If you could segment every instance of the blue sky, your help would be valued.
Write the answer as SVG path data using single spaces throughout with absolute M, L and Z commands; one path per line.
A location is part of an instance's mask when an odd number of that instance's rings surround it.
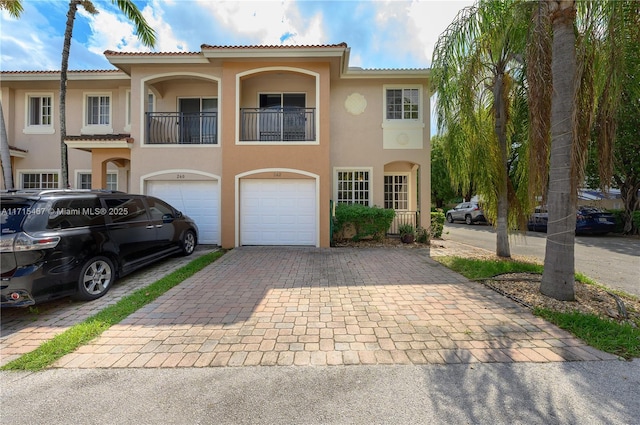
M 345 42 L 352 48 L 350 65 L 368 68 L 424 68 L 430 66 L 433 47 L 438 38 L 460 9 L 474 2 L 465 0 L 377 1 L 280 1 L 134 0 L 158 35 L 158 41 L 155 51 L 175 52 L 182 51 L 200 51 L 200 44 L 227 45 L 330 44 Z M 0 19 L 0 69 L 4 71 L 15 70 L 60 70 L 60 59 L 68 2 L 64 0 L 23 0 L 24 11 L 20 19 L 13 19 L 4 11 Z M 69 70 L 114 68 L 103 58 L 104 50 L 147 51 L 133 34 L 132 26 L 110 1 L 92 0 L 100 13 L 94 16 L 89 15 L 81 9 L 75 21 Z

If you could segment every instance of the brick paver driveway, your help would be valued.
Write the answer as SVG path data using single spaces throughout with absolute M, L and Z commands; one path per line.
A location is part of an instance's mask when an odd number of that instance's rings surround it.
M 522 307 L 479 284 L 471 282 L 433 261 L 427 250 L 395 248 L 347 248 L 327 249 L 305 248 L 243 247 L 231 251 L 216 262 L 103 334 L 100 338 L 57 362 L 55 367 L 182 367 L 276 365 L 301 365 L 402 364 L 590 360 L 614 358 L 584 344 L 564 331 L 534 316 Z

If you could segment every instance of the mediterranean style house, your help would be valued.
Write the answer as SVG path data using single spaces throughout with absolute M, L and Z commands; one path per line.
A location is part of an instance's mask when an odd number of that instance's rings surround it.
M 199 226 L 201 244 L 215 244 L 227 248 L 245 245 L 299 245 L 329 247 L 332 209 L 335 203 L 356 203 L 394 209 L 399 217 L 428 227 L 430 204 L 430 98 L 428 69 L 363 69 L 349 66 L 350 47 L 344 44 L 299 46 L 202 46 L 198 53 L 137 53 L 106 51 L 105 56 L 116 69 L 95 71 L 68 71 L 66 143 L 69 149 L 69 181 L 72 188 L 110 189 L 158 196 L 193 218 Z M 12 159 L 15 187 L 25 189 L 59 188 L 60 184 L 59 71 L 0 71 L 1 98 Z

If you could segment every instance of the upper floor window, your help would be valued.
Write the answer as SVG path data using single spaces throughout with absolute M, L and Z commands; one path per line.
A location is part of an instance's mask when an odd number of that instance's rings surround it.
M 27 94 L 26 105 L 26 123 L 24 131 L 26 133 L 46 133 L 50 134 L 54 132 L 53 121 L 53 95 L 48 93 L 44 94 L 37 94 Z
M 386 120 L 418 120 L 419 118 L 420 93 L 418 88 L 386 88 Z
M 86 93 L 84 99 L 83 126 L 81 130 L 82 134 L 108 134 L 113 133 L 112 120 L 112 98 L 111 93 Z
M 104 95 L 97 96 L 89 95 L 86 102 L 87 107 L 86 116 L 87 120 L 86 125 L 110 125 L 110 96 Z
M 336 202 L 339 203 L 356 204 L 356 203 L 369 206 L 370 194 L 370 172 L 367 170 L 357 170 L 338 170 L 336 174 L 337 194 Z

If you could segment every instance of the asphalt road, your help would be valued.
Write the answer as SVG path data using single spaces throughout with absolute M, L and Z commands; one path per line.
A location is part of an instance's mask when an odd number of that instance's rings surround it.
M 640 401 L 637 390 L 640 386 L 640 363 L 612 360 L 587 362 L 397 366 L 259 367 L 148 369 L 51 369 L 37 373 L 0 372 L 2 385 L 0 423 L 11 424 L 314 424 L 580 424 L 598 425 L 637 424 L 640 417 Z
M 615 236 L 582 236 L 576 236 L 575 251 L 575 269 L 606 286 L 640 296 L 640 239 Z M 496 238 L 495 231 L 491 226 L 481 225 L 452 224 L 446 223 L 443 234 L 443 238 L 489 250 L 496 252 Z M 546 233 L 528 232 L 524 235 L 515 235 L 510 238 L 511 254 L 531 257 L 544 260 L 546 241 Z

